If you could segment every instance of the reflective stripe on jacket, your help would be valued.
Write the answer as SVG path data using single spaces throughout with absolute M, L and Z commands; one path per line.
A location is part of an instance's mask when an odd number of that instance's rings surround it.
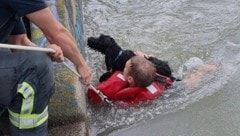
M 42 113 L 36 114 L 32 114 L 32 112 L 34 104 L 34 99 L 35 93 L 33 88 L 27 82 L 23 82 L 23 83 L 18 85 L 18 87 L 17 92 L 21 94 L 23 97 L 21 109 L 20 113 L 16 113 L 12 111 L 9 108 L 9 118 L 11 123 L 16 127 L 20 129 L 28 129 L 37 127 L 44 123 L 48 118 L 48 107 L 45 108 Z

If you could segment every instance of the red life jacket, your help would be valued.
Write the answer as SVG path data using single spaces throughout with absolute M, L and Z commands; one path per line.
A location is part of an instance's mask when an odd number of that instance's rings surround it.
M 150 85 L 147 87 L 141 88 L 143 87 L 129 87 L 128 82 L 126 82 L 122 73 L 122 72 L 117 71 L 113 73 L 109 79 L 99 84 L 96 88 L 97 89 L 101 91 L 104 95 L 106 95 L 108 99 L 114 103 L 114 102 L 118 102 L 120 101 L 125 103 L 128 105 L 135 105 L 142 101 L 152 100 L 160 96 L 165 89 L 172 84 L 172 82 L 170 78 L 166 77 L 161 77 L 165 79 L 165 83 L 162 83 L 155 81 Z M 88 89 L 87 95 L 90 101 L 94 102 L 95 103 L 101 103 L 102 101 L 100 97 L 91 89 Z

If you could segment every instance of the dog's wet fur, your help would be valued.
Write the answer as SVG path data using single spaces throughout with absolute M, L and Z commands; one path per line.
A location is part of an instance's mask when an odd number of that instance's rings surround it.
M 101 76 L 99 81 L 101 82 L 105 80 L 109 77 L 110 77 L 113 72 L 116 71 L 123 71 L 125 64 L 131 57 L 135 56 L 134 52 L 131 50 L 123 50 L 116 42 L 111 36 L 102 34 L 98 37 L 89 37 L 87 41 L 88 46 L 92 49 L 96 51 L 100 52 L 105 55 L 105 59 L 106 67 L 108 72 L 105 73 Z M 173 82 L 175 79 L 172 75 L 172 71 L 170 67 L 169 66 L 167 61 L 163 61 L 158 59 L 154 57 L 151 57 L 147 59 L 150 61 L 156 66 L 157 72 L 158 74 L 171 78 Z M 161 79 L 157 79 L 155 80 L 159 80 Z

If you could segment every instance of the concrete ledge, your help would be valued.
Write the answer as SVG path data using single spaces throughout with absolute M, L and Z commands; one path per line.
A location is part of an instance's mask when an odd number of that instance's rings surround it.
M 55 68 L 56 88 L 55 92 L 53 96 L 50 101 L 49 108 L 49 125 L 52 126 L 56 126 L 65 125 L 78 122 L 85 122 L 87 117 L 86 116 L 86 103 L 85 94 L 83 90 L 83 88 L 78 80 L 78 77 L 63 65 L 58 64 Z
M 50 136 L 87 136 L 89 135 L 88 130 L 87 132 L 85 128 L 86 126 L 85 122 L 80 122 L 78 123 L 77 123 L 66 125 L 59 127 L 50 128 L 49 133 Z
M 81 85 L 79 82 L 78 77 L 69 70 L 64 66 L 57 63 L 55 68 L 56 86 L 56 91 L 50 101 L 49 110 L 49 124 L 51 131 L 53 127 L 57 127 L 69 125 L 73 123 L 82 124 L 86 124 L 86 105 L 85 94 Z M 82 0 L 71 0 L 67 1 L 63 0 L 47 0 L 48 5 L 56 18 L 71 32 L 75 39 L 80 49 L 82 54 L 85 54 L 84 49 L 83 33 L 82 14 Z M 42 46 L 47 45 L 47 39 L 43 35 L 43 34 L 39 28 L 32 24 L 31 27 L 31 31 L 32 39 L 37 45 Z M 86 125 L 79 125 L 82 126 L 83 133 L 87 132 L 87 128 Z
M 56 88 L 55 93 L 51 99 L 50 101 L 49 108 L 49 134 L 53 136 L 58 136 L 63 135 L 74 136 L 78 135 L 79 136 L 86 136 L 88 135 L 86 107 L 86 104 L 85 93 L 78 79 L 79 78 L 63 65 L 57 65 L 55 68 Z

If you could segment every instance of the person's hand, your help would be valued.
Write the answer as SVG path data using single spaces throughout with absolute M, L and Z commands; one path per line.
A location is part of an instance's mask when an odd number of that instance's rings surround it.
M 80 82 L 85 85 L 90 85 L 92 80 L 92 74 L 90 69 L 87 64 L 86 65 L 79 67 L 77 67 L 78 73 L 79 73 L 81 77 L 79 79 Z
M 62 51 L 61 47 L 60 47 L 55 44 L 51 44 L 49 45 L 45 48 L 50 48 L 55 50 L 55 52 L 53 53 L 49 53 L 50 58 L 51 56 L 52 61 L 55 61 L 60 63 L 64 61 L 63 51 Z
M 143 52 L 139 51 L 135 51 L 134 53 L 135 55 L 144 57 L 148 59 L 149 57 L 153 57 L 154 56 L 150 54 L 150 55 L 147 54 Z
M 204 74 L 211 71 L 215 71 L 217 68 L 215 65 L 207 64 L 203 66 L 198 70 Z

